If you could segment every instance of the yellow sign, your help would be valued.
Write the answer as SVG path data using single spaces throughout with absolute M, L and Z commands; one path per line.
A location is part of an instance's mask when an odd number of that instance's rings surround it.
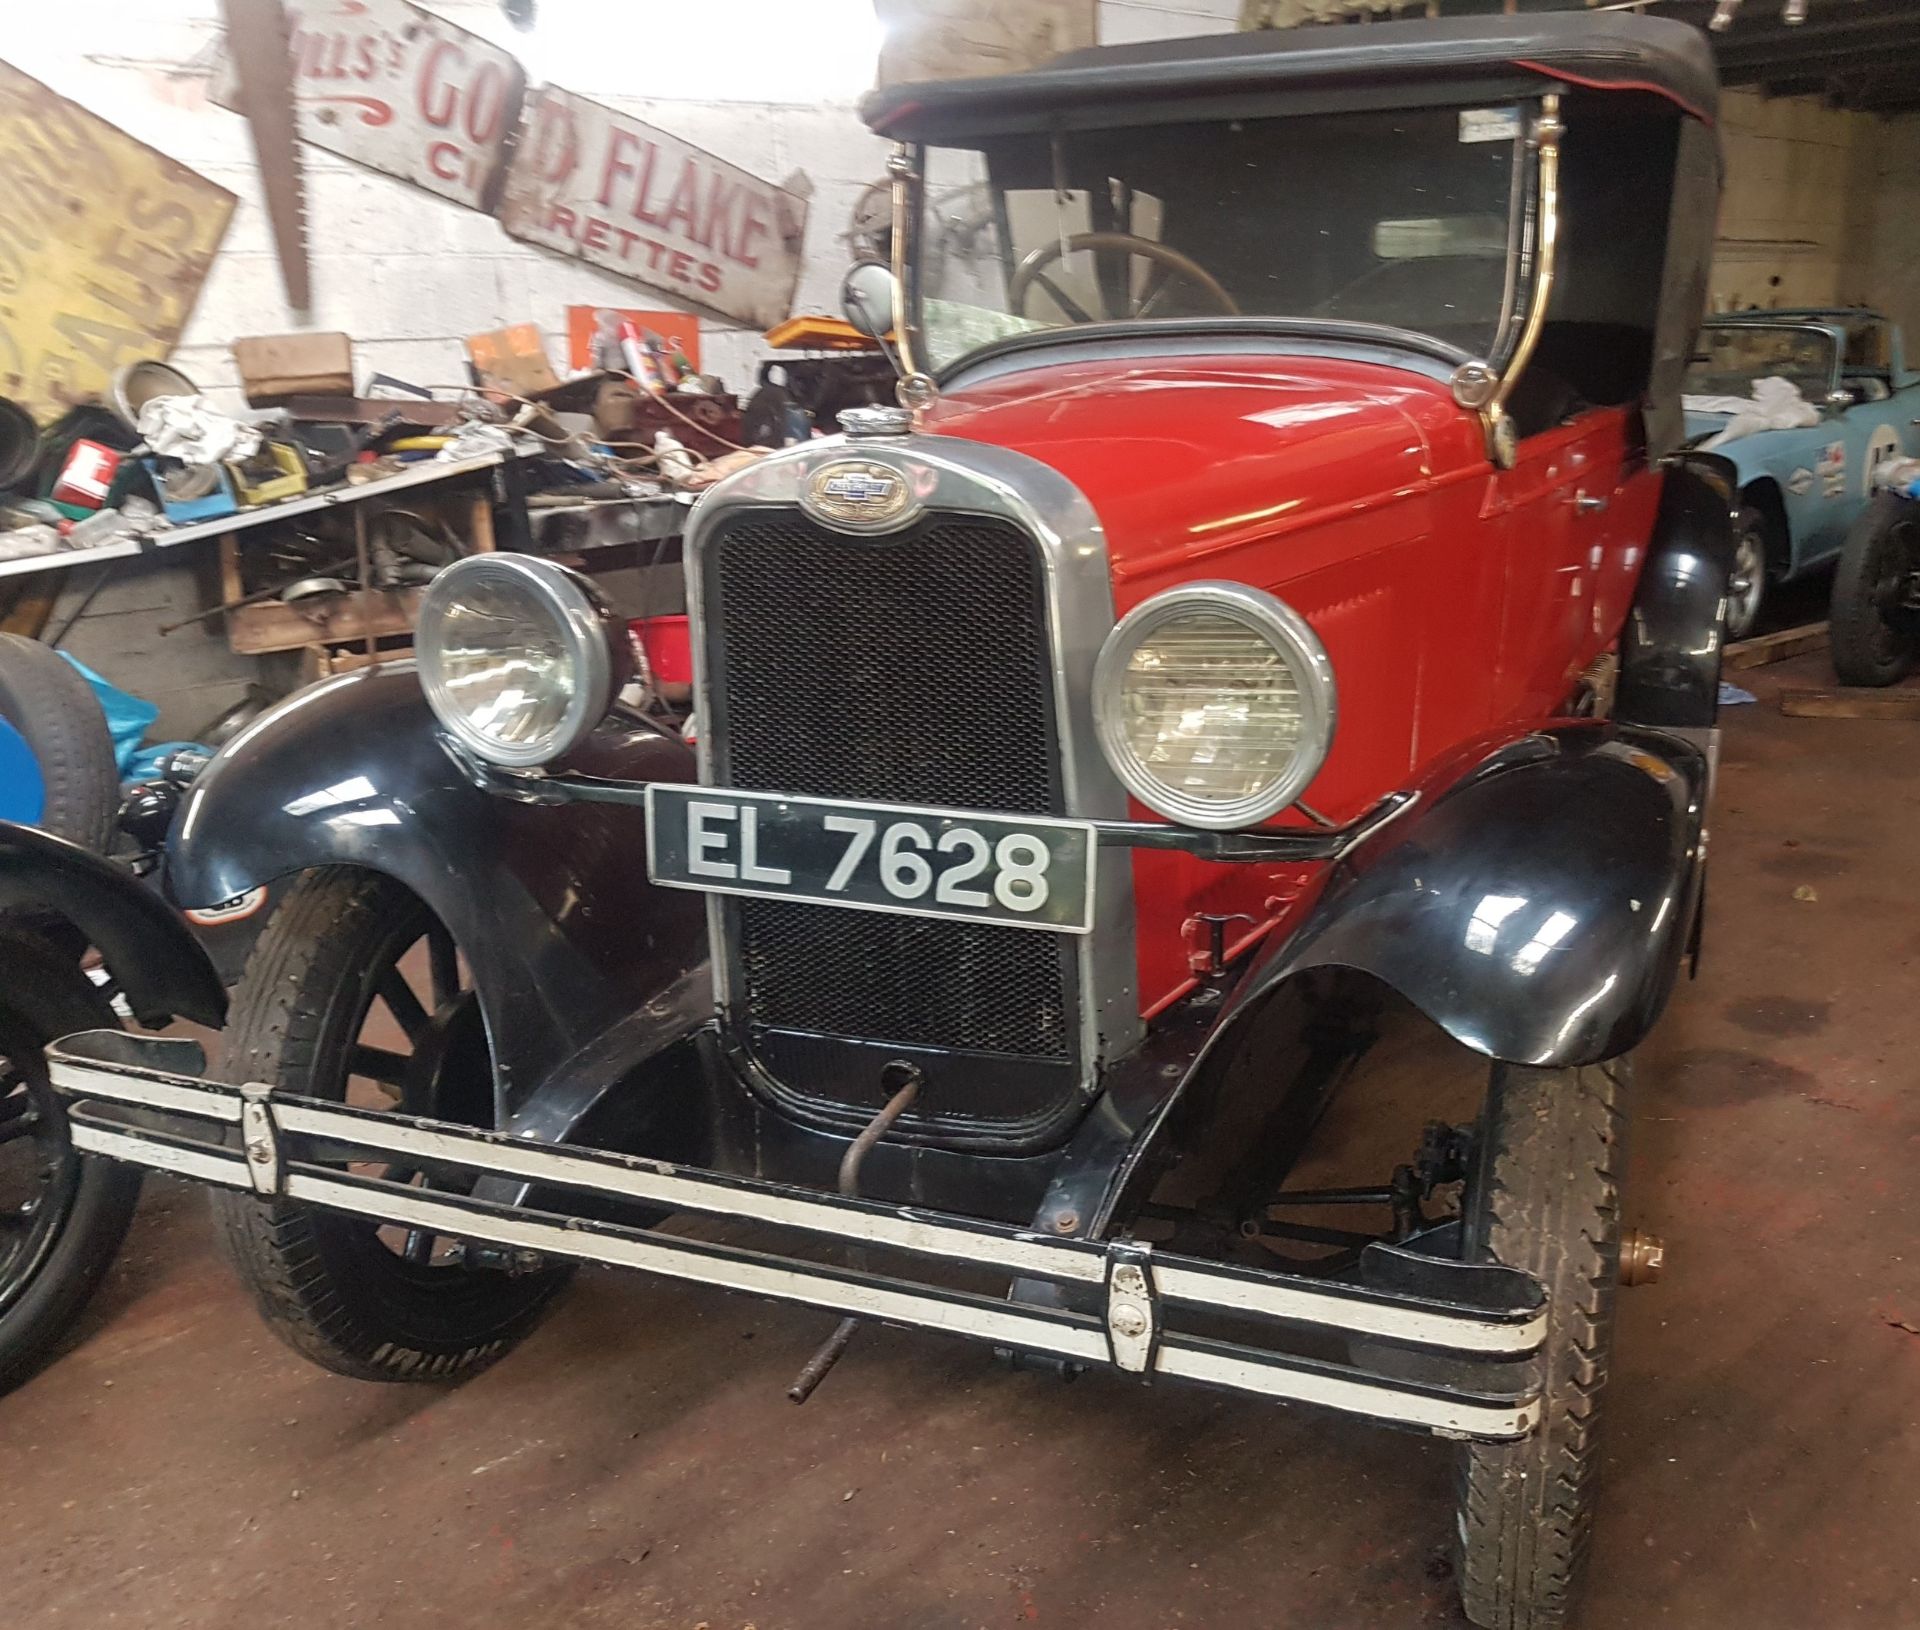
M 233 195 L 4 63 L 0 63 L 0 394 L 15 399 L 43 422 L 105 391 L 115 371 L 127 361 L 166 356 L 183 329 L 236 204 Z

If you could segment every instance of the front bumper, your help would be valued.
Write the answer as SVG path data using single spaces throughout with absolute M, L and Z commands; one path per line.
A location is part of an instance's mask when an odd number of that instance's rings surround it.
M 965 1336 L 1022 1354 L 1320 1406 L 1449 1437 L 1499 1441 L 1527 1435 L 1541 1417 L 1536 1355 L 1548 1318 L 1539 1284 L 1509 1267 L 1450 1262 L 1374 1246 L 1376 1279 L 1416 1290 L 1355 1286 L 1159 1253 L 1145 1244 L 1053 1238 L 967 1217 L 868 1202 L 575 1146 L 538 1144 L 431 1120 L 351 1108 L 267 1089 L 207 1082 L 195 1043 L 98 1031 L 67 1037 L 48 1052 L 54 1086 L 67 1100 L 74 1144 L 85 1151 L 232 1189 L 288 1199 L 518 1253 L 601 1262 L 898 1325 Z M 872 1272 L 576 1215 L 563 1208 L 567 1195 L 653 1214 L 689 1212 L 847 1243 L 900 1260 L 898 1272 Z M 531 1193 L 531 1204 L 407 1186 L 347 1169 L 396 1156 L 445 1183 Z M 925 1270 L 943 1261 L 1004 1276 L 1031 1298 L 1036 1282 L 1056 1289 L 1039 1300 L 1009 1298 L 932 1283 Z M 1238 1339 L 1241 1333 L 1344 1337 L 1376 1366 L 1333 1362 Z M 1193 1325 L 1233 1329 L 1234 1339 L 1195 1332 Z

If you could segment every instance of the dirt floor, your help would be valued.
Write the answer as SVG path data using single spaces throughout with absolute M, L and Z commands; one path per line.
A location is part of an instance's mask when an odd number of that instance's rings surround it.
M 155 1181 L 130 1248 L 71 1353 L 0 1406 L 0 1624 L 42 1630 L 153 1626 L 666 1627 L 689 1630 L 963 1630 L 1045 1624 L 1125 1630 L 1459 1626 L 1445 1563 L 1452 1449 L 1340 1419 L 1101 1378 L 1071 1384 L 995 1368 L 973 1349 L 910 1333 L 870 1331 L 804 1410 L 782 1392 L 831 1319 L 634 1278 L 591 1274 L 524 1349 L 458 1391 L 359 1385 L 315 1370 L 267 1336 L 216 1255 L 199 1195 Z M 1642 1054 L 1627 1218 L 1668 1240 L 1667 1279 L 1625 1294 L 1587 1628 L 1920 1626 L 1920 1091 L 1920 723 L 1782 718 L 1772 703 L 1780 688 L 1831 683 L 1822 655 L 1736 676 L 1762 699 L 1727 713 L 1705 964 Z

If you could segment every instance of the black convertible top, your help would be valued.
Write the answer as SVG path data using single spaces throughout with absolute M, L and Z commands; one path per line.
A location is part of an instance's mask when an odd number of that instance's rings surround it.
M 1563 12 L 1303 27 L 1097 48 L 1064 54 L 1043 67 L 1018 74 L 887 87 L 868 96 L 861 112 L 875 132 L 898 139 L 939 143 L 1066 128 L 1402 105 L 1460 103 L 1537 93 L 1555 80 L 1581 87 L 1654 93 L 1710 124 L 1717 106 L 1717 75 L 1704 33 L 1685 23 L 1624 13 Z

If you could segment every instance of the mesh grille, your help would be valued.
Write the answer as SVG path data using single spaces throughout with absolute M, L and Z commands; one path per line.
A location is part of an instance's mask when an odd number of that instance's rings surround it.
M 721 783 L 747 789 L 1025 813 L 1061 813 L 1042 564 L 1033 540 L 1015 527 L 975 518 L 937 518 L 898 538 L 849 538 L 790 512 L 744 517 L 713 541 L 703 570 L 714 695 L 712 733 Z M 751 1026 L 1065 1061 L 1072 1057 L 1072 943 L 1066 936 L 762 899 L 730 902 L 746 1016 Z
M 1065 1060 L 1069 1055 L 1069 1029 L 1064 1008 L 1058 937 L 1014 928 L 948 923 L 933 919 L 851 911 L 802 903 L 746 900 L 740 901 L 740 964 L 745 976 L 750 1021 L 756 1026 L 807 1030 L 911 1046 L 948 1047 Z
M 739 521 L 714 546 L 709 582 L 717 590 L 708 614 L 722 644 L 720 725 L 726 784 L 751 789 L 1029 813 L 1057 812 L 1057 773 L 1050 726 L 1052 679 L 1045 629 L 1042 570 L 1034 544 L 1018 529 L 976 519 L 937 521 L 900 541 L 848 538 L 793 514 Z

